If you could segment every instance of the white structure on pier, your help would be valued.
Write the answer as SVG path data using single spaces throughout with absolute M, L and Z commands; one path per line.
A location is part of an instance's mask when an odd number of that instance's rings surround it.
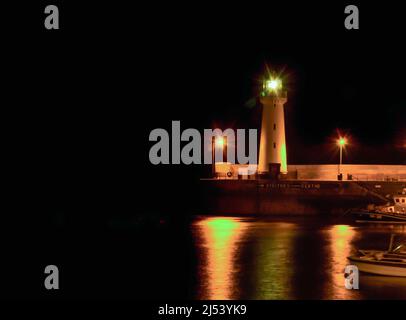
M 280 164 L 280 171 L 283 175 L 287 173 L 287 157 L 285 133 L 284 105 L 287 101 L 287 93 L 283 90 L 281 80 L 276 78 L 272 78 L 264 82 L 264 87 L 260 99 L 261 104 L 263 105 L 259 154 L 258 173 L 263 174 L 269 173 L 269 164 Z

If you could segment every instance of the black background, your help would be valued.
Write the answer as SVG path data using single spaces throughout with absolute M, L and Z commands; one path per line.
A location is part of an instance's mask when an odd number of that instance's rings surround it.
M 344 5 L 356 3 L 333 3 L 270 1 L 263 3 L 168 3 L 132 4 L 122 1 L 94 2 L 53 1 L 60 9 L 60 30 L 45 30 L 43 10 L 48 3 L 30 2 L 2 7 L 3 59 L 2 113 L 5 171 L 5 204 L 3 230 L 4 265 L 2 295 L 8 297 L 51 298 L 72 297 L 95 298 L 101 297 L 182 298 L 190 296 L 172 280 L 159 278 L 159 267 L 148 263 L 153 257 L 153 246 L 162 244 L 154 240 L 154 232 L 159 233 L 162 218 L 181 225 L 190 213 L 195 213 L 198 199 L 198 179 L 210 173 L 208 166 L 165 165 L 155 166 L 149 163 L 149 133 L 155 128 L 171 129 L 171 120 L 180 120 L 182 128 L 258 128 L 261 113 L 259 107 L 249 108 L 246 103 L 255 95 L 266 65 L 282 74 L 289 92 L 289 101 L 286 107 L 288 163 L 337 163 L 337 151 L 333 144 L 338 130 L 351 138 L 344 160 L 351 163 L 374 163 L 405 164 L 406 114 L 405 82 L 404 11 L 395 3 L 358 3 L 360 11 L 360 30 L 344 29 Z M 134 247 L 117 246 L 113 240 L 125 233 L 120 226 L 138 225 L 139 220 L 151 233 L 151 243 Z M 42 288 L 44 266 L 52 263 L 63 265 L 65 289 L 53 295 Z M 176 253 L 168 259 L 181 259 L 174 274 L 181 274 L 191 260 L 182 253 Z M 135 276 L 132 269 L 142 259 L 150 273 Z M 173 283 L 173 291 L 160 290 L 161 281 Z

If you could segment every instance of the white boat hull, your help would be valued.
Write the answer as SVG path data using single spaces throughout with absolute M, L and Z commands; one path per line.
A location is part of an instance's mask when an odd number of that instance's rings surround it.
M 350 261 L 357 266 L 360 271 L 373 274 L 388 276 L 406 277 L 406 265 L 401 267 L 393 265 L 392 266 L 387 263 L 383 264 L 379 262 L 373 261 L 363 260 L 362 258 L 354 257 L 349 257 Z

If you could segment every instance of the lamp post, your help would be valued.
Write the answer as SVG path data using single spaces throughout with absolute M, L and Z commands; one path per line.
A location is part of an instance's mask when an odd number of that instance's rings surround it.
M 342 137 L 341 136 L 337 142 L 338 145 L 340 149 L 340 158 L 338 170 L 338 174 L 340 177 L 341 173 L 342 158 L 342 154 L 343 148 L 346 144 L 346 139 Z
M 216 174 L 216 167 L 215 169 L 216 161 L 216 150 L 222 150 L 222 161 L 225 162 L 227 155 L 227 137 L 221 136 L 213 136 L 212 139 L 212 174 L 214 178 Z

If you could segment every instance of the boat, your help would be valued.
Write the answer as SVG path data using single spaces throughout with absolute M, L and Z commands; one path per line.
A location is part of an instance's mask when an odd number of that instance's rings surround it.
M 372 204 L 368 205 L 367 209 L 356 209 L 351 211 L 352 214 L 357 216 L 356 222 L 367 222 L 390 223 L 406 223 L 406 192 L 404 188 L 403 191 L 397 195 L 393 196 L 393 201 L 385 205 L 377 206 Z
M 360 271 L 372 274 L 378 275 L 402 277 L 406 277 L 406 241 L 395 247 L 394 245 L 394 235 L 392 235 L 389 247 L 387 251 L 373 250 L 359 250 L 359 254 L 347 258 L 351 263 L 357 266 Z

